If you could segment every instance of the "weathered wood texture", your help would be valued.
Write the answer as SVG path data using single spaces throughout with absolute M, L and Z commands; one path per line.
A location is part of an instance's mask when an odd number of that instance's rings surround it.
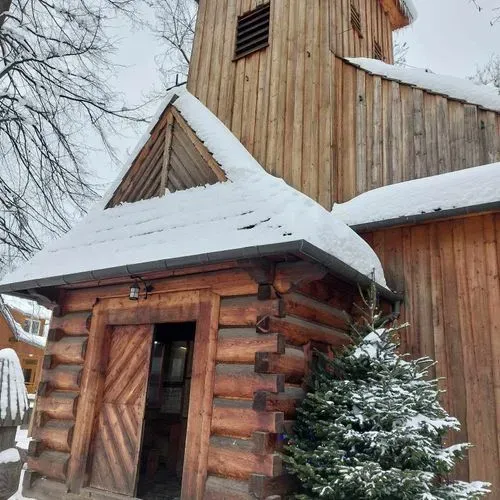
M 153 325 L 114 327 L 107 342 L 109 351 L 101 405 L 97 422 L 97 427 L 93 445 L 93 451 L 90 481 L 92 487 L 125 495 L 134 496 L 138 471 L 137 465 L 141 444 L 145 405 L 153 331 Z
M 204 145 L 197 137 L 181 115 L 173 107 L 169 105 L 151 132 L 148 140 L 132 163 L 130 169 L 120 183 L 108 205 L 112 207 L 124 202 L 132 202 L 164 195 L 167 191 L 171 192 L 214 183 L 225 180 L 225 175 Z
M 90 311 L 60 316 L 53 316 L 43 366 L 33 425 L 33 437 L 36 441 L 36 446 L 31 447 L 28 459 L 28 468 L 50 478 L 62 481 L 66 480 L 72 443 L 74 438 L 74 429 L 80 393 L 81 377 L 89 332 Z
M 350 27 L 349 1 L 311 0 L 283 0 L 271 3 L 271 30 L 269 47 L 233 62 L 234 36 L 237 16 L 260 4 L 265 0 L 201 0 L 194 48 L 188 83 L 189 90 L 224 122 L 268 172 L 282 178 L 330 210 L 333 203 L 345 201 L 367 190 L 401 181 L 467 168 L 500 160 L 500 115 L 408 85 L 372 75 L 352 65 L 339 56 L 372 56 L 372 40 L 377 37 L 383 49 L 388 55 L 392 44 L 390 27 L 381 5 L 391 3 L 373 0 L 359 2 L 362 21 L 366 26 L 367 34 L 362 40 Z
M 292 427 L 296 408 L 305 395 L 302 386 L 308 370 L 308 357 L 312 347 L 329 342 L 336 346 L 348 341 L 345 332 L 355 288 L 330 277 L 323 267 L 300 262 L 275 263 L 258 262 L 237 267 L 226 266 L 186 269 L 178 274 L 170 271 L 152 276 L 153 291 L 147 300 L 128 301 L 129 281 L 89 283 L 78 289 L 67 287 L 62 291 L 60 309 L 64 315 L 53 320 L 34 435 L 37 440 L 33 446 L 29 465 L 31 470 L 61 483 L 75 495 L 86 494 L 88 485 L 101 490 L 133 494 L 135 466 L 140 438 L 140 394 L 144 395 L 144 369 L 147 365 L 145 337 L 133 335 L 129 342 L 114 346 L 113 332 L 132 332 L 139 327 L 126 326 L 168 321 L 198 321 L 184 468 L 183 499 L 208 498 L 265 498 L 290 492 L 295 484 L 284 474 L 279 453 L 283 444 L 283 436 Z M 127 428 L 127 441 L 120 433 Z M 130 375 L 133 383 L 122 380 Z
M 388 229 L 363 235 L 381 257 L 390 288 L 405 291 L 406 298 L 402 317 L 412 325 L 402 335 L 402 349 L 415 356 L 428 355 L 437 360 L 436 375 L 447 379 L 442 382 L 447 391 L 442 397 L 446 409 L 462 423 L 461 431 L 450 436 L 453 442 L 471 442 L 474 446 L 469 452 L 469 460 L 458 466 L 457 475 L 462 479 L 484 480 L 492 483 L 494 493 L 491 498 L 500 499 L 500 278 L 500 213 L 476 216 L 409 227 Z
M 224 498 L 268 498 L 275 494 L 277 499 L 293 491 L 296 485 L 284 472 L 279 453 L 282 447 L 287 430 L 292 427 L 297 407 L 305 396 L 302 386 L 308 370 L 308 356 L 313 341 L 337 347 L 350 341 L 345 334 L 349 314 L 341 312 L 345 305 L 340 298 L 344 289 L 336 289 L 337 282 L 329 280 L 322 268 L 297 262 L 277 265 L 272 276 L 273 283 L 266 285 L 265 294 L 260 287 L 258 295 L 221 300 L 213 409 L 208 466 L 209 476 L 206 487 L 207 498 L 219 498 L 223 487 L 227 487 Z

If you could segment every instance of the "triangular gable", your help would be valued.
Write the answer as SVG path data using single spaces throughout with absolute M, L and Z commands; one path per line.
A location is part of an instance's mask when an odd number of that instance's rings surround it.
M 179 191 L 199 186 L 210 185 L 227 180 L 224 172 L 203 143 L 196 135 L 174 106 L 169 104 L 153 129 L 149 139 L 139 153 L 109 201 L 107 208 L 113 207 L 124 202 L 132 202 L 162 196 L 168 192 Z

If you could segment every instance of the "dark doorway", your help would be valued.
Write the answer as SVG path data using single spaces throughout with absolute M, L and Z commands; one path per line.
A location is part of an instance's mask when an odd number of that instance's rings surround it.
M 196 322 L 172 323 L 156 325 L 153 343 L 149 376 L 140 467 L 140 473 L 137 496 L 145 500 L 172 500 L 180 498 L 189 400 L 194 342 Z

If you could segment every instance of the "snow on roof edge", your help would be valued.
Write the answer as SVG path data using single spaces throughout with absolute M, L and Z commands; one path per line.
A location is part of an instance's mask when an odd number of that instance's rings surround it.
M 11 329 L 13 335 L 17 340 L 28 344 L 38 348 L 44 349 L 47 341 L 46 337 L 34 335 L 25 331 L 22 327 L 14 318 L 11 313 L 7 304 L 6 304 L 3 299 L 0 295 L 0 315 L 2 315 Z
M 500 113 L 500 95 L 496 88 L 485 85 L 477 84 L 469 80 L 449 75 L 441 75 L 422 68 L 410 68 L 393 65 L 375 59 L 365 58 L 343 58 L 349 63 L 363 70 L 390 80 L 397 81 L 407 85 L 415 86 L 423 90 L 442 95 L 448 98 L 466 102 L 470 104 L 476 105 L 482 108 Z
M 366 228 L 374 226 L 401 224 L 413 222 L 417 219 L 446 217 L 458 212 L 467 213 L 496 208 L 500 203 L 500 162 L 485 165 L 390 185 L 375 189 L 362 194 L 345 203 L 333 205 L 332 213 L 350 226 Z

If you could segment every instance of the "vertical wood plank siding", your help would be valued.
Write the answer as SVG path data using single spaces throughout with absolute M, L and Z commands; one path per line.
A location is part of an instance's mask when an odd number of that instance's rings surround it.
M 362 39 L 350 28 L 350 1 L 311 0 L 306 9 L 304 0 L 283 0 L 271 2 L 270 47 L 233 62 L 234 42 L 237 17 L 268 0 L 200 0 L 197 33 L 188 83 L 188 89 L 225 123 L 259 162 L 272 174 L 278 176 L 328 208 L 335 202 L 346 201 L 363 192 L 383 185 L 500 161 L 500 114 L 401 83 L 373 75 L 352 65 L 340 56 L 372 56 L 372 42 L 377 37 L 390 62 L 392 37 L 389 22 L 378 0 L 362 2 L 361 16 L 366 34 Z
M 443 385 L 447 392 L 443 394 L 443 402 L 450 413 L 458 418 L 462 424 L 462 430 L 451 437 L 454 442 L 471 442 L 474 446 L 469 452 L 469 461 L 460 465 L 456 475 L 462 479 L 485 480 L 493 484 L 493 499 L 500 498 L 500 283 L 499 275 L 500 261 L 500 214 L 488 214 L 410 227 L 387 229 L 363 235 L 380 257 L 386 271 L 390 288 L 405 291 L 404 319 L 412 325 L 402 336 L 402 349 L 416 356 L 429 355 L 436 359 L 436 376 L 447 378 Z

